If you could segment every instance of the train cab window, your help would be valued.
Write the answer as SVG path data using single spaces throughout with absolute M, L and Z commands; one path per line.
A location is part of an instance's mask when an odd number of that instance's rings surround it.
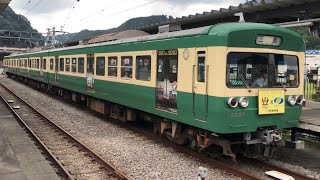
M 50 70 L 52 71 L 54 66 L 53 62 L 53 58 L 50 58 Z
M 121 57 L 121 78 L 126 79 L 131 79 L 132 77 L 132 65 L 133 61 L 132 60 L 132 56 L 125 56 Z
M 151 77 L 151 56 L 137 56 L 136 59 L 136 78 L 137 80 L 150 81 Z
M 84 58 L 78 58 L 78 73 L 82 73 L 83 75 L 84 71 Z
M 108 76 L 111 77 L 117 77 L 117 72 L 118 62 L 118 58 L 116 57 L 108 57 Z
M 62 72 L 64 71 L 64 58 L 60 58 L 60 64 L 59 62 L 60 68 L 59 70 Z
M 226 83 L 229 88 L 280 88 L 286 87 L 289 88 L 299 86 L 299 65 L 297 56 L 280 54 L 266 53 L 234 52 L 230 52 L 227 57 L 227 81 Z
M 70 72 L 70 58 L 66 58 L 65 70 L 66 72 Z
M 71 71 L 74 72 L 76 72 L 77 60 L 76 58 L 72 58 L 72 62 L 70 63 L 72 63 L 71 67 Z
M 43 61 L 42 65 L 44 70 L 46 70 L 46 59 L 43 59 Z
M 205 82 L 205 53 L 204 51 L 200 51 L 199 53 L 198 51 L 198 55 L 197 70 L 197 81 L 200 82 Z
M 104 76 L 105 74 L 105 57 L 97 57 L 96 60 L 96 75 L 100 76 Z

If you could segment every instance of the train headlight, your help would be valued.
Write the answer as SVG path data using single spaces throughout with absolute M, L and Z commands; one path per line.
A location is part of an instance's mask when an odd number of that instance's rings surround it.
M 296 96 L 296 102 L 298 105 L 302 105 L 302 104 L 304 100 L 304 98 L 301 94 L 300 96 Z
M 291 105 L 295 105 L 296 104 L 296 100 L 297 100 L 295 96 L 289 96 L 287 101 L 289 101 L 287 102 Z
M 228 100 L 228 105 L 233 108 L 236 108 L 238 106 L 238 102 L 236 98 L 234 97 L 230 97 Z
M 249 103 L 249 99 L 246 97 L 241 97 L 238 102 L 239 102 L 240 106 L 245 108 L 248 107 Z

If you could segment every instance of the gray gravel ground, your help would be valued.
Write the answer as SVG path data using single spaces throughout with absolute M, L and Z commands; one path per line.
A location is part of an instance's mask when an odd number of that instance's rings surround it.
M 198 167 L 202 166 L 208 168 L 208 179 L 240 179 L 220 170 L 214 169 L 208 165 L 203 163 L 198 160 L 175 151 L 175 150 L 157 143 L 139 134 L 134 133 L 126 129 L 93 116 L 89 113 L 70 106 L 21 84 L 4 77 L 0 79 L 11 89 L 15 89 L 22 97 L 56 123 L 61 126 L 78 139 L 89 147 L 93 149 L 104 158 L 109 160 L 117 167 L 134 179 L 180 179 L 196 179 Z
M 133 132 L 114 124 L 93 116 L 89 113 L 70 106 L 59 101 L 47 95 L 41 93 L 7 78 L 2 77 L 1 81 L 5 82 L 10 89 L 14 89 L 31 104 L 36 106 L 42 112 L 88 146 L 93 149 L 106 159 L 110 160 L 115 166 L 119 167 L 127 174 L 134 179 L 196 179 L 198 166 L 202 166 L 208 168 L 209 175 L 209 179 L 240 179 L 226 173 L 226 172 L 211 168 L 209 165 L 203 163 L 196 159 L 184 155 L 170 148 L 157 143 L 139 134 Z M 270 162 L 301 173 L 306 174 L 313 178 L 320 179 L 320 175 L 319 171 L 311 171 L 300 166 L 295 163 L 291 164 L 286 161 L 287 155 Z M 264 171 L 252 165 L 239 162 L 238 168 L 248 171 L 255 175 L 265 179 Z M 299 158 L 299 155 L 294 156 Z

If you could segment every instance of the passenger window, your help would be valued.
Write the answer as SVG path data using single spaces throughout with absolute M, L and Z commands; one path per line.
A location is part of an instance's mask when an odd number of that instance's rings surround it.
M 76 58 L 72 58 L 72 65 L 71 70 L 72 72 L 76 72 L 77 60 Z
M 96 60 L 96 75 L 100 76 L 104 76 L 105 74 L 105 57 L 97 57 Z
M 137 56 L 136 59 L 136 78 L 137 80 L 150 81 L 151 77 L 151 56 Z
M 84 71 L 84 58 L 78 58 L 78 73 L 82 73 L 83 75 Z
M 117 73 L 118 59 L 117 57 L 108 57 L 108 76 L 113 77 L 117 77 Z
M 63 72 L 64 70 L 64 58 L 60 58 L 60 71 Z
M 122 57 L 121 58 L 121 77 L 124 79 L 131 79 L 132 77 L 132 56 L 124 56 Z
M 66 65 L 65 70 L 66 72 L 70 72 L 70 58 L 66 58 L 66 63 L 65 67 Z
M 39 65 L 39 59 L 36 59 L 36 67 L 38 70 L 40 66 Z
M 31 59 L 29 59 L 28 62 L 29 68 L 31 68 Z
M 205 53 L 204 51 L 200 51 L 199 53 L 198 51 L 198 59 L 197 66 L 198 64 L 197 71 L 197 81 L 200 82 L 205 82 Z
M 53 64 L 53 60 L 54 59 L 50 58 L 50 70 L 53 70 L 54 65 Z
M 43 59 L 43 69 L 46 70 L 46 59 Z

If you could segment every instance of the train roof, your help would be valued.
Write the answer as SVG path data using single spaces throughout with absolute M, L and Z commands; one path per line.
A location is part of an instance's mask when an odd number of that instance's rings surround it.
M 265 34 L 270 34 L 270 32 L 275 31 L 279 35 L 294 37 L 295 41 L 300 39 L 299 43 L 303 42 L 302 37 L 297 33 L 291 30 L 273 25 L 257 23 L 222 23 L 220 24 L 191 29 L 172 32 L 168 32 L 159 34 L 151 35 L 129 38 L 113 41 L 94 44 L 82 45 L 53 49 L 46 50 L 37 52 L 26 53 L 7 56 L 8 57 L 17 57 L 17 58 L 25 56 L 46 56 L 47 53 L 62 52 L 73 50 L 88 48 L 92 48 L 104 46 L 108 46 L 126 44 L 132 43 L 147 42 L 154 42 L 172 39 L 186 38 L 204 36 L 216 36 L 217 40 L 226 39 L 231 34 L 235 32 L 253 32 L 258 31 L 265 32 Z

